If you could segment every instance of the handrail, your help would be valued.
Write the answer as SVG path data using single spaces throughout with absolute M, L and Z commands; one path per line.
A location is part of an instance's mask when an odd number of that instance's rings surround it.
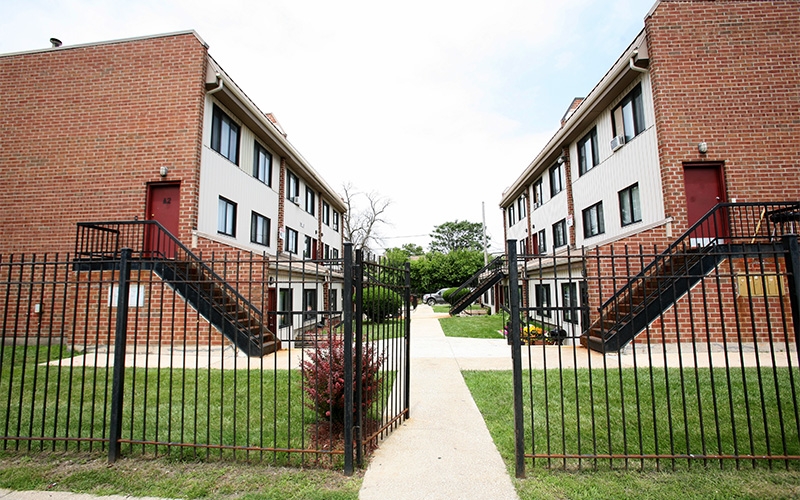
M 462 290 L 469 289 L 471 284 L 480 279 L 481 276 L 490 271 L 493 273 L 504 268 L 505 266 L 505 255 L 500 255 L 494 259 L 474 274 L 466 281 L 455 290 L 452 295 L 459 297 Z M 460 300 L 451 306 L 455 307 L 462 301 Z
M 751 207 L 762 208 L 768 215 L 794 210 L 800 210 L 800 202 L 747 202 L 735 203 L 727 202 L 717 204 L 695 223 L 651 262 L 599 307 L 600 312 L 617 301 L 622 295 L 631 289 L 633 284 L 644 278 L 662 262 L 674 254 L 679 247 L 685 248 L 687 241 L 700 235 L 700 240 L 707 239 L 707 243 L 699 250 L 698 255 L 706 253 L 717 244 L 720 239 L 744 239 L 749 238 L 751 234 L 737 234 L 732 229 L 740 227 L 731 223 L 735 221 L 730 215 L 730 211 L 746 210 Z M 722 214 L 724 218 L 720 220 L 729 230 L 731 234 L 721 235 L 716 234 L 721 227 L 717 225 L 717 214 Z M 709 223 L 712 218 L 714 223 L 713 227 L 714 231 L 713 237 L 702 238 L 702 236 L 713 236 L 698 230 Z M 754 233 L 752 243 L 758 237 L 758 233 L 761 229 L 760 221 Z M 769 231 L 770 220 L 768 216 L 766 230 Z M 779 207 L 771 210 L 766 210 L 773 207 Z M 776 235 L 770 235 L 771 239 Z
M 206 264 L 157 221 L 153 220 L 143 221 L 119 221 L 97 222 L 80 222 L 76 224 L 79 228 L 76 244 L 76 250 L 79 246 L 81 234 L 80 228 L 103 231 L 116 234 L 118 237 L 113 248 L 98 252 L 93 252 L 89 254 L 106 254 L 107 257 L 114 258 L 120 253 L 123 246 L 133 248 L 134 256 L 138 255 L 138 259 L 145 260 L 152 260 L 146 258 L 145 254 L 157 255 L 159 260 L 170 261 L 175 261 L 178 259 L 168 259 L 166 253 L 143 248 L 147 239 L 146 232 L 147 227 L 157 228 L 158 232 L 157 241 L 161 241 L 162 235 L 175 246 L 175 250 L 179 251 L 186 256 L 185 260 L 196 264 L 216 282 L 220 284 L 226 291 L 234 295 L 237 301 L 241 303 L 254 312 L 260 318 L 262 312 L 243 296 L 224 279 L 215 273 L 213 269 Z M 117 228 L 107 226 L 139 226 L 146 230 L 141 233 L 141 237 L 132 241 L 124 240 L 120 242 L 118 236 L 127 234 Z M 86 255 L 87 251 L 79 254 Z M 134 245 L 138 242 L 142 245 Z

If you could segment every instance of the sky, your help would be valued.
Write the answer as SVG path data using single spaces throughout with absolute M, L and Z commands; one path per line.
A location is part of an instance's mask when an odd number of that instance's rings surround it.
M 50 37 L 60 38 L 64 46 L 193 30 L 209 45 L 209 53 L 262 111 L 275 114 L 291 142 L 319 174 L 340 194 L 345 183 L 358 192 L 372 192 L 390 202 L 377 251 L 413 242 L 427 250 L 432 230 L 438 225 L 455 220 L 486 223 L 491 252 L 503 251 L 503 230 L 499 199 L 552 137 L 573 98 L 586 96 L 644 27 L 644 19 L 656 0 L 408 0 L 402 1 L 244 0 L 0 0 L 0 54 L 48 48 Z

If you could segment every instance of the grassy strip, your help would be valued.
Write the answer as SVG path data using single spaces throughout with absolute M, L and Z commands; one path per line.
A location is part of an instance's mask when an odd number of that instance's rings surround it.
M 800 471 L 796 470 L 798 464 L 792 464 L 789 470 L 752 469 L 750 462 L 744 461 L 741 470 L 734 470 L 730 461 L 726 470 L 720 470 L 719 462 L 710 461 L 707 466 L 697 460 L 689 467 L 684 466 L 669 472 L 607 469 L 600 460 L 598 470 L 575 469 L 574 465 L 563 470 L 547 469 L 547 463 L 540 461 L 533 468 L 529 459 L 526 464 L 527 478 L 514 480 L 521 499 L 548 498 L 620 498 L 634 496 L 640 498 L 790 498 L 800 496 Z M 485 420 L 496 445 L 513 477 L 514 455 L 512 372 L 464 372 L 464 377 Z M 550 412 L 560 419 L 561 409 L 555 403 L 554 393 L 546 400 L 543 377 L 545 372 L 533 373 L 538 389 L 532 397 L 538 416 L 533 419 L 543 424 L 544 439 L 540 436 L 539 441 L 560 451 L 564 442 L 568 448 L 576 442 L 576 425 L 546 427 L 546 413 Z M 675 417 L 660 411 L 656 417 L 660 425 L 669 425 L 663 420 Z M 552 375 L 547 384 L 548 390 L 564 381 Z M 619 406 L 609 421 L 619 423 L 623 406 Z M 798 444 L 794 435 L 788 444 L 794 452 Z M 525 416 L 526 426 L 530 426 L 531 416 L 529 408 Z M 526 436 L 526 448 L 530 448 L 532 440 L 529 431 Z M 583 467 L 591 468 L 595 464 L 589 460 L 583 460 Z M 554 461 L 549 465 L 556 468 L 563 466 L 561 461 Z M 633 370 L 626 370 L 623 380 L 633 376 Z M 630 461 L 631 470 L 639 466 L 639 461 Z M 661 461 L 664 469 L 671 467 L 671 462 Z M 591 412 L 589 405 L 584 405 L 580 411 Z M 576 420 L 575 413 L 566 413 L 572 421 Z M 622 440 L 616 435 L 612 440 L 616 445 Z M 610 406 L 602 411 L 614 411 L 614 405 Z M 627 422 L 637 428 L 640 422 Z M 736 410 L 743 411 L 743 405 L 737 405 Z M 530 394 L 525 394 L 524 399 L 529 402 Z M 695 431 L 691 439 L 699 439 Z M 564 406 L 571 405 L 565 397 Z M 666 399 L 665 393 L 656 396 Z M 584 413 L 584 421 L 589 420 Z
M 244 463 L 196 462 L 184 462 L 162 459 L 123 459 L 110 466 L 105 459 L 89 456 L 69 456 L 53 455 L 21 456 L 5 453 L 0 456 L 0 488 L 22 491 L 66 491 L 99 495 L 153 496 L 167 498 L 198 499 L 245 499 L 254 500 L 267 499 L 356 500 L 362 483 L 363 472 L 347 478 L 337 471 L 310 469 L 291 469 Z
M 487 315 L 460 317 L 454 317 L 440 318 L 439 321 L 446 336 L 455 337 L 480 338 L 497 339 L 505 337 L 499 332 L 503 330 L 503 315 L 496 314 L 494 315 Z

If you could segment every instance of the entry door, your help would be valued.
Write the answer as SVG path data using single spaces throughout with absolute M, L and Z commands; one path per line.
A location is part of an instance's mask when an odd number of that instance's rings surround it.
M 692 226 L 714 207 L 718 203 L 725 202 L 725 194 L 721 164 L 702 164 L 698 165 L 686 164 L 684 168 L 684 175 L 688 223 L 688 227 Z M 715 238 L 728 236 L 727 213 L 719 212 L 715 219 L 698 230 L 697 237 L 691 238 L 691 242 L 695 246 L 705 245 Z
M 148 186 L 147 206 L 146 219 L 158 221 L 164 228 L 177 238 L 179 231 L 180 199 L 180 184 L 154 184 Z M 175 247 L 169 238 L 165 238 L 156 228 L 151 228 L 148 232 L 145 239 L 145 250 L 159 254 L 169 258 L 175 258 Z

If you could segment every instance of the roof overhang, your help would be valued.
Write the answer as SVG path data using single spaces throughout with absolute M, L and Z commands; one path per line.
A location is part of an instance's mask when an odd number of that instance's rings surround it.
M 649 61 L 644 30 L 643 29 L 611 68 L 569 117 L 564 124 L 523 172 L 503 194 L 500 201 L 500 207 L 504 208 L 513 203 L 538 176 L 555 163 L 562 154 L 562 150 L 578 139 L 588 125 L 594 121 L 619 95 L 624 89 L 640 76 L 641 71 L 649 66 Z

